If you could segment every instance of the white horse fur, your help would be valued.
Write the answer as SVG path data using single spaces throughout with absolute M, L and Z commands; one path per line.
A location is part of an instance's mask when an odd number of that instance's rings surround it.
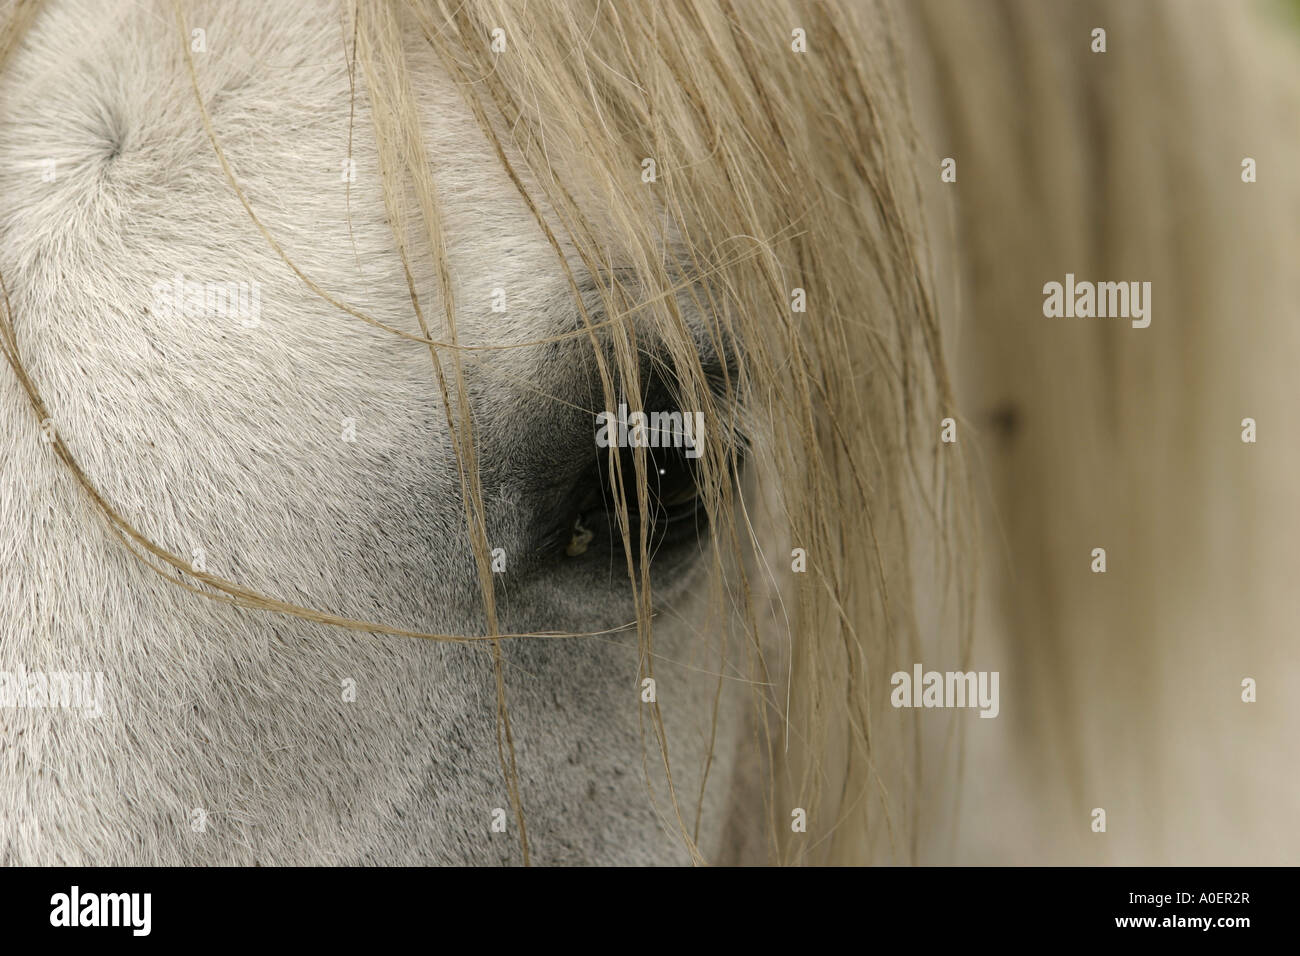
M 57 3 L 42 12 L 3 82 L 4 265 L 25 357 L 83 466 L 144 533 L 185 556 L 202 547 L 208 570 L 312 607 L 441 633 L 481 633 L 480 596 L 466 549 L 461 498 L 425 350 L 342 315 L 299 283 L 262 239 L 224 181 L 197 115 L 170 7 L 144 3 Z M 359 634 L 225 607 L 183 593 L 128 555 L 45 446 L 13 377 L 0 382 L 1 656 L 8 670 L 103 672 L 105 716 L 18 709 L 0 712 L 0 860 L 29 863 L 453 863 L 506 861 L 519 853 L 517 836 L 490 830 L 495 808 L 510 808 L 498 762 L 491 660 L 483 648 Z M 186 13 L 235 54 L 199 60 L 198 73 L 224 147 L 257 211 L 306 274 L 326 277 L 337 297 L 418 334 L 383 209 L 367 116 L 357 116 L 350 218 L 339 170 L 348 153 L 349 79 L 336 4 L 212 4 Z M 540 862 L 684 860 L 653 814 L 638 760 L 636 650 L 624 640 L 519 644 L 507 650 L 524 794 Z M 550 250 L 468 112 L 419 49 L 429 140 L 438 163 L 464 342 L 525 340 L 571 329 L 571 299 Z M 497 352 L 478 413 L 506 475 L 511 456 L 526 463 L 494 490 L 519 526 L 503 528 L 493 544 L 521 552 L 546 474 L 525 464 L 558 452 L 531 392 L 497 385 L 517 377 L 553 389 L 574 389 L 570 367 L 543 364 L 543 350 Z M 630 621 L 624 573 L 582 581 L 523 576 L 504 585 L 505 619 L 514 630 L 553 630 L 558 620 L 589 631 Z M 153 316 L 154 284 L 178 272 L 190 279 L 260 281 L 261 323 Z M 707 685 L 681 698 L 703 714 L 713 704 Z M 491 291 L 508 288 L 510 311 L 491 313 Z M 57 160 L 57 182 L 40 182 L 43 159 Z M 346 419 L 355 418 L 356 443 L 341 441 Z M 356 702 L 341 700 L 347 679 L 355 681 Z M 206 829 L 194 831 L 194 809 L 206 811 Z M 672 627 L 659 638 L 671 658 Z

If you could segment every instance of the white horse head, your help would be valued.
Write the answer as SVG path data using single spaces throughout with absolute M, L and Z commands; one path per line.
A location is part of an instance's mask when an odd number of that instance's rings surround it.
M 1168 76 L 1143 57 L 1166 36 L 1120 3 L 1096 3 L 1115 36 L 1105 80 L 1087 47 L 1091 13 L 1010 1 L 1011 16 L 983 20 L 950 4 L 761 4 L 745 5 L 461 4 L 446 19 L 431 3 L 54 1 L 16 4 L 0 25 L 0 585 L 0 861 L 30 863 L 389 863 L 951 860 L 1169 860 L 1155 823 L 1101 849 L 1090 808 L 1140 820 L 1148 803 L 1187 823 L 1225 806 L 1206 770 L 1158 729 L 1184 722 L 1225 755 L 1244 728 L 1234 693 L 1190 715 L 1130 680 L 1148 666 L 1202 688 L 1271 668 L 1279 688 L 1296 677 L 1275 650 L 1286 616 L 1284 538 L 1298 530 L 1281 453 L 1250 463 L 1213 427 L 1158 403 L 1194 367 L 1215 414 L 1280 419 L 1285 402 L 1235 362 L 1214 302 L 1249 302 L 1256 317 L 1280 316 L 1290 290 L 1242 242 L 1295 249 L 1282 213 L 1297 184 L 1278 156 L 1258 184 L 1218 179 L 1221 159 L 1280 142 L 1270 104 L 1298 89 L 1293 69 L 1273 83 L 1253 25 L 1172 12 L 1219 41 L 1217 60 L 1241 78 L 1242 101 L 1192 92 L 1215 67 L 1161 46 Z M 1089 281 L 1147 280 L 1144 326 L 1043 316 L 1039 288 L 1073 274 Z M 1175 204 L 1131 142 L 1156 121 L 1203 144 Z M 1184 857 L 1200 861 L 1267 846 L 1271 806 L 1251 805 L 1251 828 L 1206 834 Z M 1259 728 L 1238 768 L 1269 789 L 1297 787 L 1273 758 L 1286 734 Z M 1261 317 L 1259 365 L 1281 373 L 1295 331 Z M 1250 621 L 1226 670 L 1207 669 L 1218 617 Z M 1171 207 L 1199 210 L 1203 245 L 1180 243 L 1161 217 Z M 1277 526 L 1219 520 L 1239 494 L 1268 504 Z M 1264 554 L 1273 568 L 1240 597 L 1223 569 Z M 1059 99 L 1022 100 L 1057 60 L 1073 66 Z M 967 685 L 991 720 L 941 706 Z M 1122 783 L 1162 748 L 1169 760 L 1131 793 Z M 1131 400 L 1152 409 L 1147 431 L 1115 412 Z M 922 689 L 929 670 L 949 679 L 932 712 Z M 1169 490 L 1226 462 L 1223 481 Z M 1150 452 L 1151 434 L 1177 435 L 1177 453 Z M 1099 542 L 1111 565 L 1087 569 Z

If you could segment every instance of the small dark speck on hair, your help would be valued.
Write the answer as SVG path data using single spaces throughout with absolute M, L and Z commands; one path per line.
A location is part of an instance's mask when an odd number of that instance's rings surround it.
M 1022 417 L 1018 405 L 1010 400 L 998 404 L 989 414 L 989 421 L 994 431 L 1005 440 L 1009 441 L 1015 438 L 1018 433 L 1022 423 Z

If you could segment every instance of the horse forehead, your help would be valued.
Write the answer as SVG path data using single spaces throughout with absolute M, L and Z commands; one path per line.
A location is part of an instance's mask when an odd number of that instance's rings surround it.
M 363 94 L 350 115 L 351 87 L 337 4 L 186 3 L 187 26 L 205 25 L 206 51 L 191 54 L 212 129 L 257 223 L 232 189 L 204 127 L 170 5 L 123 0 L 98 17 L 76 0 L 56 0 L 45 7 L 0 84 L 0 214 L 8 223 L 0 260 L 15 296 L 18 333 L 60 427 L 76 439 L 103 449 L 147 447 L 154 460 L 131 469 L 107 462 L 90 468 L 114 500 L 159 500 L 160 488 L 193 472 L 241 486 L 245 498 L 292 501 L 296 478 L 279 464 L 259 465 L 255 473 L 212 450 L 272 448 L 280 461 L 312 462 L 328 451 L 327 483 L 342 503 L 364 487 L 369 501 L 400 514 L 399 496 L 419 487 L 423 500 L 441 499 L 447 462 L 446 425 L 429 349 L 348 314 L 337 302 L 411 335 L 423 335 L 386 214 L 373 129 Z M 430 50 L 411 49 L 412 81 L 436 182 L 459 340 L 468 345 L 524 343 L 573 328 L 572 300 L 554 252 Z M 485 438 L 508 431 L 528 387 L 577 374 L 537 347 L 472 353 L 465 365 Z M 430 336 L 450 338 L 440 299 L 442 278 L 415 223 L 408 230 L 414 281 Z M 193 526 L 211 525 L 200 504 L 187 501 Z M 446 525 L 459 523 L 458 493 L 448 495 Z M 54 158 L 57 176 L 43 183 L 42 161 Z M 374 461 L 385 462 L 384 487 L 374 485 Z M 240 306 L 233 306 L 224 286 L 241 285 Z M 298 532 L 285 521 L 282 540 Z
M 145 246 L 154 237 L 156 279 L 179 272 L 198 280 L 262 279 L 265 304 L 274 310 L 277 292 L 294 299 L 303 285 L 243 208 L 218 164 L 191 86 L 180 25 L 168 3 L 116 0 L 89 17 L 81 0 L 57 0 L 44 8 L 12 80 L 41 95 L 11 98 L 7 117 L 16 127 L 41 133 L 9 142 L 10 168 L 36 173 L 52 158 L 61 181 L 29 208 L 33 215 L 53 211 L 100 237 L 114 236 L 111 214 L 120 209 L 136 222 L 134 246 Z M 316 0 L 292 6 L 241 1 L 185 4 L 185 21 L 199 92 L 236 181 L 269 235 L 300 271 L 343 301 L 407 332 L 422 335 L 389 229 L 362 69 L 350 80 L 346 38 L 334 0 Z M 456 332 L 466 344 L 508 344 L 543 337 L 572 321 L 555 313 L 556 296 L 567 288 L 556 254 L 499 162 L 496 152 L 427 43 L 413 38 L 406 52 L 429 164 L 432 168 L 448 278 L 455 297 Z M 440 278 L 415 215 L 410 215 L 407 232 L 417 291 L 433 337 L 447 340 Z M 502 368 L 526 364 L 517 354 L 499 354 Z M 141 260 L 126 258 L 122 265 L 137 269 Z M 302 311 L 285 307 L 284 321 Z

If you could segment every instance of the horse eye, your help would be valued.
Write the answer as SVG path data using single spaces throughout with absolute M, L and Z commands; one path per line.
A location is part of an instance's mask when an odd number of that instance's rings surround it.
M 686 447 L 644 448 L 648 499 L 645 518 L 650 546 L 656 548 L 696 538 L 706 520 L 699 491 L 697 459 L 688 455 Z M 610 461 L 606 449 L 601 449 L 594 465 L 575 488 L 576 512 L 565 550 L 569 557 L 582 556 L 598 535 L 614 542 L 618 537 L 617 509 L 611 485 Z M 632 539 L 639 539 L 643 517 L 637 505 L 635 489 L 635 451 L 630 448 L 620 448 L 618 452 L 623 484 L 628 502 L 628 515 Z

